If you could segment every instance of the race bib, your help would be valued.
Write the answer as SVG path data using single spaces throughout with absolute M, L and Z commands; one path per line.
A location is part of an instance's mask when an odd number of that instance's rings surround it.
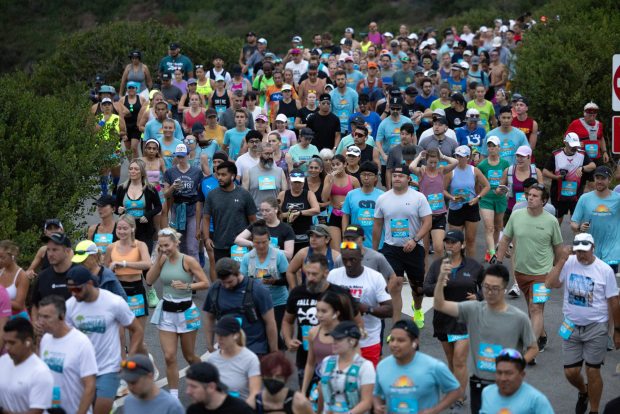
M 393 238 L 410 238 L 409 227 L 409 219 L 391 219 L 390 224 L 391 234 Z
M 308 352 L 309 346 L 309 342 L 308 338 L 309 336 L 309 332 L 312 327 L 311 325 L 301 325 L 302 339 L 302 345 L 304 350 Z
M 549 299 L 551 290 L 546 287 L 544 283 L 537 283 L 533 285 L 533 303 L 544 303 L 548 301 Z
M 273 176 L 259 176 L 258 179 L 258 184 L 259 190 L 263 191 L 264 190 L 275 190 L 276 188 L 275 177 Z
M 98 233 L 94 235 L 93 240 L 96 245 L 101 253 L 105 253 L 108 245 L 112 243 L 113 241 L 113 234 L 111 233 Z
M 127 300 L 130 308 L 134 315 L 134 316 L 138 317 L 145 316 L 144 296 L 141 294 L 132 296 L 128 296 Z
M 236 261 L 241 262 L 243 255 L 248 251 L 247 247 L 237 246 L 239 245 L 233 245 L 230 250 L 231 254 L 231 258 Z
M 577 182 L 573 181 L 565 181 L 563 180 L 561 184 L 561 196 L 569 197 L 573 197 L 577 195 L 577 191 L 578 187 Z
M 565 318 L 560 327 L 558 333 L 561 338 L 565 340 L 568 340 L 572 334 L 574 330 L 575 326 L 575 324 L 567 318 Z
M 494 344 L 480 343 L 478 352 L 477 365 L 478 369 L 482 371 L 495 372 L 496 370 L 496 364 L 495 360 L 497 356 L 502 351 L 502 345 Z
M 517 192 L 515 196 L 516 203 L 525 202 L 527 201 L 525 196 L 524 192 Z
M 466 203 L 470 201 L 471 197 L 470 191 L 467 189 L 465 189 L 458 188 L 454 190 L 453 196 L 458 198 L 457 204 L 458 203 Z
M 443 209 L 445 204 L 444 202 L 444 198 L 443 193 L 436 193 L 434 194 L 429 194 L 427 197 L 430 207 L 432 211 L 438 211 Z
M 278 238 L 276 237 L 270 237 L 270 242 L 273 247 L 278 248 L 279 248 Z
M 215 105 L 215 109 L 218 115 L 219 116 L 223 114 L 227 109 L 226 105 Z
M 59 386 L 54 386 L 52 392 L 52 407 L 55 408 L 61 407 L 61 390 Z
M 295 117 L 288 117 L 288 129 L 290 130 L 294 130 L 295 128 L 294 124 L 295 122 Z
M 365 227 L 370 227 L 373 225 L 374 221 L 374 209 L 360 209 L 358 213 L 358 215 L 357 220 L 360 226 Z
M 447 336 L 448 342 L 455 342 L 460 340 L 464 340 L 469 338 L 469 336 L 468 334 L 458 335 L 454 335 L 448 334 Z
M 585 151 L 590 158 L 597 158 L 598 154 L 598 145 L 597 143 L 594 143 L 590 144 L 585 144 L 584 149 L 586 150 Z
M 444 160 L 442 160 L 438 162 L 438 167 L 444 166 L 448 166 L 448 162 Z
M 503 172 L 502 170 L 488 170 L 487 176 L 489 183 L 492 188 L 499 186 L 501 182 L 501 179 Z
M 198 330 L 201 326 L 201 317 L 200 312 L 196 306 L 192 305 L 191 307 L 184 312 L 186 328 L 190 330 Z

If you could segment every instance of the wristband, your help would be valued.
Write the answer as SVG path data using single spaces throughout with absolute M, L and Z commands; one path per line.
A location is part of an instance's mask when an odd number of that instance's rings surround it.
M 123 260 L 123 267 L 126 268 L 127 267 L 127 263 L 126 260 Z

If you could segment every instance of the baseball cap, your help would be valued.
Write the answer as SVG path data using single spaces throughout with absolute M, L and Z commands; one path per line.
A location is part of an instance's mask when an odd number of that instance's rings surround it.
M 282 88 L 280 89 L 283 91 L 291 91 L 292 89 L 291 85 L 289 84 L 283 84 Z
M 105 82 L 105 76 L 102 74 L 96 74 L 95 79 L 95 83 L 103 84 L 101 83 Z
M 174 42 L 173 42 L 169 44 L 169 50 L 173 50 L 181 48 L 180 47 L 180 45 L 178 43 Z
M 71 243 L 69 238 L 63 233 L 54 233 L 50 236 L 44 236 L 42 240 L 46 243 L 50 241 L 58 245 L 60 245 L 66 247 L 71 248 Z
M 284 123 L 288 122 L 288 119 L 286 115 L 281 113 L 282 114 L 278 114 L 276 118 L 276 122 L 281 121 L 279 122 L 284 122 Z
M 438 122 L 444 125 L 448 125 L 447 118 L 444 116 L 436 115 L 434 114 L 432 118 L 433 123 L 436 122 Z
M 77 285 L 82 285 L 90 281 L 95 281 L 94 277 L 88 269 L 82 265 L 77 265 L 70 268 L 66 276 L 67 280 L 71 280 Z
M 302 184 L 305 180 L 305 174 L 302 170 L 298 169 L 293 169 L 290 174 L 290 181 L 293 182 L 302 182 Z
M 398 40 L 394 40 L 396 39 L 392 40 L 390 43 L 390 46 L 393 47 L 399 46 L 399 44 Z
M 193 84 L 197 84 L 197 79 L 193 78 L 189 78 L 187 81 L 188 86 L 189 85 Z
M 46 230 L 49 228 L 48 227 L 52 226 L 60 228 L 62 230 L 64 230 L 64 228 L 61 221 L 60 220 L 56 218 L 51 218 L 53 219 L 47 219 L 44 224 L 44 230 Z
M 163 73 L 162 74 L 162 80 L 171 80 L 171 76 L 170 73 L 166 72 L 165 72 Z
M 311 56 L 312 55 L 320 56 L 322 54 L 322 50 L 319 48 L 313 48 L 310 52 Z
M 404 56 L 400 58 L 401 62 L 410 62 L 410 58 L 408 56 Z
M 186 145 L 181 143 L 177 145 L 175 151 L 173 155 L 176 157 L 186 157 L 188 153 Z
M 221 75 L 216 75 L 215 80 L 215 82 L 221 82 L 219 81 L 225 82 L 225 78 Z
M 354 117 L 353 117 L 351 121 L 352 124 L 358 125 L 365 126 L 365 120 L 362 116 L 358 115 Z
M 223 336 L 227 336 L 241 331 L 241 326 L 239 322 L 236 317 L 230 316 L 224 316 L 216 323 L 215 332 L 218 335 Z
M 353 28 L 349 27 L 348 27 L 345 29 L 345 33 L 349 33 L 353 34 L 355 33 Z
M 276 55 L 275 54 L 271 52 L 267 52 L 266 54 L 265 52 L 264 59 L 270 59 L 274 60 L 276 59 Z
M 335 339 L 352 338 L 357 339 L 361 339 L 361 332 L 355 322 L 346 320 L 339 323 L 329 334 L 331 336 Z
M 470 67 L 469 63 L 465 62 L 467 61 L 462 61 L 460 64 L 461 69 L 464 70 L 468 70 Z
M 310 138 L 310 139 L 314 138 L 315 134 L 313 130 L 309 128 L 305 127 L 300 130 L 300 135 L 301 137 Z
M 354 145 L 352 145 L 348 147 L 346 153 L 347 156 L 350 155 L 358 157 L 361 157 L 361 152 L 360 148 Z
M 424 69 L 420 67 L 416 67 L 416 69 L 414 71 L 414 75 L 423 74 L 424 74 Z
M 454 63 L 453 65 L 452 63 L 451 70 L 458 70 L 458 71 L 462 70 L 461 65 L 457 63 Z
M 93 241 L 89 240 L 84 240 L 79 242 L 76 246 L 74 250 L 74 255 L 71 261 L 74 263 L 81 263 L 85 261 L 90 255 L 94 255 L 99 253 L 98 247 Z
M 471 59 L 471 65 L 479 65 L 480 63 L 480 57 L 478 56 L 473 56 Z
M 129 357 L 121 363 L 121 368 L 120 377 L 127 382 L 132 383 L 138 380 L 143 376 L 147 375 L 154 372 L 154 366 L 147 355 L 140 354 L 136 354 Z
M 191 365 L 187 371 L 186 376 L 188 379 L 199 382 L 205 384 L 213 382 L 216 383 L 218 390 L 222 391 L 226 391 L 227 387 L 220 380 L 220 376 L 217 367 L 212 364 L 208 362 L 200 362 Z
M 260 121 L 259 120 L 264 122 L 268 122 L 268 117 L 264 114 L 259 114 L 256 119 L 256 121 Z
M 399 96 L 392 96 L 389 101 L 390 106 L 398 106 L 402 107 L 403 102 L 401 97 Z
M 466 145 L 460 145 L 462 146 L 458 146 L 454 151 L 455 155 L 463 157 L 469 157 L 471 154 L 471 149 Z
M 528 146 L 523 145 L 518 148 L 516 152 L 516 155 L 526 156 L 530 156 L 532 155 L 532 151 L 530 147 Z
M 319 100 L 320 101 L 331 101 L 331 97 L 328 93 L 324 93 L 320 95 Z M 333 86 L 332 87 L 333 89 Z
M 262 44 L 266 44 L 268 43 L 266 39 L 264 38 L 259 38 L 257 42 L 258 43 Z
M 350 225 L 345 228 L 343 235 L 343 237 L 356 237 L 354 238 L 360 237 L 364 237 L 364 231 L 360 226 L 354 225 Z
M 464 235 L 462 231 L 458 230 L 451 230 L 447 232 L 446 233 L 444 237 L 444 241 L 448 240 L 457 241 L 463 243 L 464 241 Z
M 577 134 L 573 132 L 569 132 L 566 136 L 565 135 L 564 142 L 569 144 L 569 146 L 574 147 L 581 147 L 581 143 Z
M 512 99 L 512 102 L 521 102 L 528 106 L 528 102 L 527 98 L 519 94 L 515 94 Z
M 301 37 L 297 35 L 292 38 L 292 42 L 298 43 L 302 43 L 302 37 Z
M 399 165 L 401 166 L 397 166 L 392 169 L 392 174 L 402 174 L 409 175 L 409 171 L 407 166 L 405 165 Z
M 326 84 L 325 89 L 326 91 L 328 87 L 329 88 L 332 90 L 336 89 L 335 88 L 333 84 Z M 330 98 L 331 100 L 331 97 Z
M 368 68 L 376 68 L 374 69 L 378 68 L 378 66 L 376 62 L 371 62 L 373 61 L 369 62 L 368 63 Z
M 115 200 L 113 196 L 109 195 L 105 194 L 107 195 L 102 195 L 98 200 L 97 198 L 96 205 L 99 207 L 103 207 L 108 205 L 113 206 L 115 205 Z
M 402 329 L 414 336 L 416 338 L 420 337 L 419 336 L 419 329 L 413 321 L 414 320 L 406 319 L 401 319 L 392 325 L 392 330 L 395 329 Z
M 417 89 L 413 86 L 408 86 L 405 90 L 405 94 L 407 95 L 411 95 L 415 96 L 419 94 L 418 93 Z
M 607 178 L 611 178 L 613 175 L 611 170 L 608 166 L 601 165 L 596 168 L 593 174 L 595 176 L 599 175 L 604 177 Z
M 587 110 L 599 110 L 599 108 L 597 104 L 593 102 L 588 102 L 584 107 L 584 111 Z
M 492 47 L 496 48 L 501 47 L 502 43 L 502 41 L 501 37 L 497 36 L 493 38 L 492 43 Z
M 344 62 L 354 62 L 354 60 L 352 56 L 347 56 L 344 58 Z
M 479 120 L 480 118 L 480 113 L 477 109 L 473 108 L 471 108 L 467 110 L 466 114 L 466 118 L 469 120 Z
M 128 89 L 131 88 L 139 89 L 141 85 L 139 82 L 132 81 L 128 81 L 130 82 L 127 82 L 127 87 Z
M 572 251 L 587 251 L 591 250 L 594 244 L 594 240 L 591 234 L 587 233 L 580 233 L 575 236 L 573 243 Z
M 472 56 L 473 54 L 474 53 L 470 50 L 465 50 L 463 53 L 464 56 Z
M 205 129 L 203 125 L 201 123 L 197 122 L 198 123 L 194 123 L 192 127 L 192 133 L 200 133 L 204 131 Z M 206 115 L 209 116 L 209 114 Z
M 316 224 L 311 227 L 307 232 L 308 235 L 313 234 L 324 237 L 330 237 L 330 234 L 327 226 L 323 224 Z
M 433 116 L 438 116 L 445 117 L 445 110 L 441 108 L 437 108 L 431 112 Z
M 384 38 L 385 37 L 389 37 L 393 38 L 395 36 L 390 32 L 387 32 L 383 33 Z
M 415 33 L 411 33 L 406 37 L 410 40 L 418 40 L 418 35 Z
M 107 103 L 111 103 L 113 102 L 110 98 L 106 97 L 107 98 L 103 98 L 101 102 L 102 104 Z
M 496 146 L 500 146 L 500 139 L 496 136 L 488 136 L 486 140 L 487 146 L 489 143 L 493 143 Z
M 212 117 L 216 117 L 217 115 L 217 111 L 212 107 L 211 107 L 206 110 L 206 114 L 205 114 L 207 118 Z M 198 125 L 195 122 L 194 126 Z M 200 124 L 201 126 L 203 125 L 201 124 Z

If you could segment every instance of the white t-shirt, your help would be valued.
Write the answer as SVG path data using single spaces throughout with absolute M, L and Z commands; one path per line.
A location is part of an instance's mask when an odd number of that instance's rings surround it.
M 376 202 L 374 216 L 376 218 L 382 218 L 384 221 L 384 240 L 388 245 L 403 247 L 409 240 L 414 239 L 421 225 L 421 218 L 432 214 L 430 206 L 425 196 L 421 193 L 409 187 L 406 193 L 399 195 L 395 194 L 393 190 L 388 191 L 379 196 Z
M 82 378 L 98 373 L 94 347 L 86 335 L 73 327 L 63 338 L 54 338 L 49 332 L 42 337 L 40 345 L 40 355 L 51 371 L 54 379 L 54 403 L 62 406 L 65 411 L 69 413 L 77 412 L 84 389 Z M 89 408 L 88 413 L 92 413 L 93 409 Z
M 449 128 L 445 131 L 445 136 L 455 141 L 456 142 L 458 142 L 455 131 L 453 129 Z M 419 143 L 422 139 L 433 136 L 434 134 L 433 128 L 429 128 L 422 133 L 418 141 Z M 452 154 L 443 154 L 449 156 Z
M 220 373 L 220 381 L 228 387 L 228 393 L 244 400 L 249 396 L 249 377 L 261 376 L 260 367 L 260 363 L 256 354 L 244 347 L 239 354 L 231 358 L 224 357 L 219 350 L 210 354 L 206 361 L 217 367 Z
M 344 267 L 334 269 L 329 272 L 327 280 L 333 284 L 348 288 L 354 300 L 372 307 L 376 307 L 382 302 L 391 300 L 391 296 L 386 291 L 386 283 L 382 274 L 374 270 L 364 266 L 364 272 L 359 276 L 354 278 L 347 276 L 346 271 Z M 360 347 L 366 347 L 371 346 L 381 342 L 380 332 L 381 330 L 381 320 L 375 316 L 367 314 L 363 316 L 364 326 L 367 332 L 367 337 L 360 340 Z
M 25 412 L 31 409 L 46 409 L 51 407 L 54 382 L 52 374 L 46 364 L 35 354 L 16 366 L 8 354 L 4 354 L 0 359 L 0 406 L 9 411 Z
M 340 369 L 336 366 L 332 372 L 330 384 L 334 395 L 334 406 L 339 408 L 344 407 L 348 410 L 354 407 L 347 407 L 345 395 L 344 391 L 346 383 L 347 375 L 346 375 L 350 368 L 350 365 Z M 369 361 L 360 357 L 361 361 L 362 360 L 357 378 L 358 389 L 361 391 L 362 385 L 375 384 L 375 378 L 376 376 L 373 364 Z M 324 373 L 330 356 L 324 358 L 321 364 L 320 372 Z M 330 396 L 323 396 L 326 406 L 329 405 Z M 336 365 L 339 358 L 336 355 Z M 336 412 L 334 409 L 329 412 Z
M 292 60 L 288 62 L 285 66 L 285 69 L 291 69 L 293 72 L 293 78 L 295 82 L 295 83 L 299 83 L 300 79 L 303 74 L 307 72 L 309 64 L 308 61 L 302 59 L 299 64 L 296 63 Z
M 614 272 L 611 267 L 598 258 L 590 265 L 582 265 L 577 259 L 575 255 L 571 255 L 564 265 L 560 274 L 560 280 L 564 285 L 563 313 L 573 324 L 581 326 L 596 323 L 606 323 L 608 319 L 608 298 L 618 295 L 618 288 Z
M 98 376 L 109 373 L 120 372 L 121 354 L 119 328 L 122 326 L 126 327 L 132 323 L 135 317 L 128 304 L 124 299 L 106 290 L 99 289 L 99 296 L 95 302 L 78 302 L 73 296 L 66 301 L 66 321 L 68 325 L 75 327 L 88 336 L 94 347 L 98 369 Z
M 248 151 L 238 158 L 235 162 L 237 169 L 237 176 L 240 180 L 244 173 L 259 163 L 260 157 L 253 158 Z

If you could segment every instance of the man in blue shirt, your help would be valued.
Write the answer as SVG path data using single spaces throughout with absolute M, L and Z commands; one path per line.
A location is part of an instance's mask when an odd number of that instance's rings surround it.
M 358 93 L 353 89 L 347 86 L 347 75 L 345 71 L 341 70 L 336 72 L 335 77 L 337 88 L 330 92 L 331 102 L 331 112 L 338 117 L 340 121 L 341 131 L 345 136 L 349 129 L 349 117 L 358 110 Z
M 431 78 L 425 77 L 421 82 L 421 93 L 415 97 L 415 103 L 426 109 L 430 108 L 433 101 L 437 99 L 437 96 L 433 94 L 433 84 Z
M 463 394 L 458 381 L 450 371 L 446 364 L 428 355 L 417 351 L 419 344 L 419 329 L 411 319 L 404 319 L 395 323 L 392 328 L 389 339 L 389 344 L 391 355 L 381 361 L 377 367 L 374 393 L 374 405 L 377 411 L 386 413 L 409 412 L 416 413 L 431 409 L 435 412 L 441 412 L 447 409 Z
M 464 126 L 455 129 L 457 140 L 459 145 L 466 145 L 480 152 L 482 144 L 486 135 L 486 131 L 483 127 L 479 125 L 480 119 L 480 114 L 478 110 L 474 108 L 471 108 L 467 110 L 465 119 L 466 123 Z
M 163 139 L 163 121 L 167 119 L 168 107 L 166 102 L 163 101 L 156 104 L 154 109 L 156 118 L 151 120 L 146 123 L 143 138 L 145 142 L 149 139 L 156 139 L 160 141 Z M 174 138 L 182 142 L 184 138 L 181 126 L 176 120 L 172 120 L 175 126 L 174 131 Z
M 482 393 L 482 406 L 479 414 L 490 414 L 510 412 L 529 414 L 553 414 L 554 410 L 546 396 L 534 387 L 524 382 L 526 362 L 522 355 L 514 349 L 507 348 L 502 350 L 496 358 L 496 383 L 485 387 Z
M 180 53 L 180 47 L 178 43 L 174 42 L 169 45 L 168 55 L 161 59 L 158 68 L 160 78 L 165 73 L 172 74 L 175 69 L 181 69 L 183 72 L 183 78 L 186 80 L 194 77 L 194 70 L 192 61 L 186 56 Z
M 505 106 L 500 109 L 499 113 L 500 127 L 493 129 L 487 133 L 484 144 L 480 149 L 483 156 L 487 156 L 487 151 L 486 140 L 491 136 L 497 136 L 500 141 L 500 157 L 508 161 L 511 165 L 515 165 L 515 158 L 516 150 L 521 146 L 525 146 L 530 147 L 528 140 L 524 133 L 520 130 L 512 126 L 512 110 L 510 106 Z

